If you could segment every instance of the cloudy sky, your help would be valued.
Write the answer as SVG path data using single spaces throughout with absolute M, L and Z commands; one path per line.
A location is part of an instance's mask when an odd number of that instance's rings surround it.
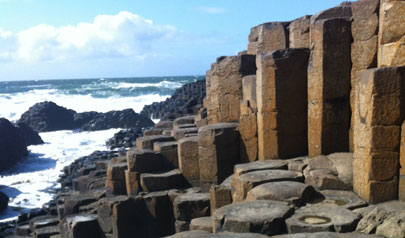
M 46 0 L 0 0 L 0 81 L 42 79 L 159 76 L 186 75 L 202 75 L 219 55 L 233 55 L 245 49 L 250 28 L 263 22 L 292 20 L 301 16 L 313 14 L 319 11 L 339 4 L 341 0 L 161 0 Z

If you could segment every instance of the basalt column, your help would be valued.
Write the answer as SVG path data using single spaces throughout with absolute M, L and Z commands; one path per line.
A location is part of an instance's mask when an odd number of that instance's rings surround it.
M 309 49 L 287 49 L 278 51 L 264 52 L 257 56 L 257 84 L 256 88 L 257 92 L 257 104 L 258 112 L 257 116 L 258 134 L 258 154 L 259 160 L 279 159 L 283 159 L 295 157 L 307 154 L 307 72 L 309 53 Z
M 219 58 L 216 63 L 213 64 L 211 68 L 207 73 L 207 99 L 206 97 L 208 120 L 208 124 L 213 124 L 221 122 L 235 122 L 239 120 L 240 114 L 240 101 L 242 98 L 242 79 L 244 76 L 253 74 L 256 72 L 255 59 L 255 55 L 238 55 L 240 56 L 223 57 Z
M 373 68 L 377 67 L 377 61 L 379 13 L 380 0 L 361 0 L 356 2 L 353 2 L 352 7 L 353 18 L 352 29 L 353 42 L 351 48 L 352 71 L 351 76 L 351 86 L 350 103 L 352 112 L 354 111 L 354 104 L 355 98 L 354 96 L 356 83 L 359 77 L 359 74 L 361 70 Z M 353 124 L 354 116 L 352 113 L 351 121 L 351 126 L 349 134 L 350 141 L 349 146 L 351 151 L 353 152 Z
M 391 67 L 385 68 L 373 69 L 362 71 L 356 86 L 355 99 L 354 124 L 354 143 L 355 147 L 354 154 L 353 170 L 354 174 L 354 190 L 364 199 L 371 203 L 377 203 L 397 199 L 398 195 L 398 184 L 399 158 L 401 135 L 401 126 L 404 115 L 405 67 Z
M 349 150 L 349 133 L 351 112 L 350 109 L 350 85 L 351 63 L 350 55 L 351 47 L 351 21 L 343 18 L 334 18 L 316 21 L 311 28 L 311 44 L 312 49 L 308 69 L 308 152 L 311 157 L 323 154 L 329 154 L 335 152 L 343 152 Z

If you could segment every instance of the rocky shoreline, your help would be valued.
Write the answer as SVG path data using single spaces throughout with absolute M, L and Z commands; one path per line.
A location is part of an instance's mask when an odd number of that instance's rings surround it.
M 320 238 L 324 237 L 405 238 L 405 163 L 404 102 L 405 59 L 402 48 L 405 32 L 397 28 L 405 8 L 404 1 L 362 0 L 355 2 L 345 2 L 333 8 L 288 22 L 265 23 L 252 28 L 247 49 L 236 56 L 219 57 L 207 72 L 205 84 L 206 90 L 203 96 L 188 97 L 204 87 L 198 81 L 195 86 L 186 85 L 170 99 L 146 107 L 141 114 L 164 118 L 148 130 L 133 129 L 119 132 L 107 144 L 116 151 L 99 151 L 79 159 L 64 169 L 60 181 L 62 187 L 55 199 L 38 211 L 21 215 L 11 229 L 3 229 L 2 235 L 11 237 L 82 238 L 111 237 L 115 238 L 196 237 Z

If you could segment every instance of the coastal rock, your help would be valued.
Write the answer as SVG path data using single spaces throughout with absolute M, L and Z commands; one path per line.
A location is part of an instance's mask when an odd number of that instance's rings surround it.
M 1 192 L 0 193 L 0 212 L 4 210 L 8 207 L 9 197 L 5 194 Z
M 190 137 L 186 138 L 178 140 L 178 161 L 179 167 L 182 173 L 187 179 L 191 184 L 196 186 L 199 185 L 199 181 L 200 175 L 199 170 L 198 137 Z
M 142 130 L 140 129 L 135 128 L 131 128 L 129 129 L 125 129 L 120 131 L 116 133 L 113 137 L 106 141 L 106 145 L 112 150 L 112 149 L 121 148 L 128 148 L 136 146 L 136 140 L 137 138 L 142 136 Z
M 26 124 L 24 123 L 16 123 L 16 125 L 15 125 L 20 131 L 25 141 L 25 144 L 28 146 L 33 145 L 37 145 L 44 144 L 44 142 L 42 139 L 39 134 Z
M 183 221 L 189 223 L 192 219 L 202 217 L 209 216 L 210 212 L 210 198 L 209 194 L 205 193 L 186 193 L 176 197 L 173 203 L 174 209 L 174 213 L 176 220 Z
M 140 113 L 142 115 L 149 118 L 165 120 L 172 120 L 179 117 L 189 115 L 195 115 L 202 106 L 203 102 L 206 92 L 205 80 L 198 80 L 198 81 L 184 85 L 180 88 L 176 90 L 174 94 L 169 98 L 162 102 L 156 102 L 145 106 Z
M 10 122 L 6 119 L 0 117 L 0 171 L 6 170 L 11 167 L 23 158 L 23 157 L 28 155 L 27 146 L 24 138 L 21 134 L 19 129 L 17 128 Z
M 99 113 L 94 116 L 90 121 L 82 125 L 81 126 L 82 130 L 89 131 L 104 130 L 114 128 L 145 128 L 154 126 L 154 123 L 148 118 L 138 114 L 133 111 L 133 109 L 126 109 L 121 111 L 110 111 L 106 113 Z
M 74 118 L 75 111 L 59 106 L 53 102 L 46 101 L 44 102 L 38 103 L 29 108 L 21 117 L 18 122 L 20 123 L 24 123 L 33 129 L 38 132 L 44 132 L 62 130 L 69 130 L 77 128 Z
M 212 233 L 213 231 L 213 226 L 212 217 L 199 217 L 201 218 L 196 218 L 192 220 L 191 219 L 190 227 L 190 231 L 197 230 L 208 231 L 206 232 Z
M 288 216 L 292 214 L 293 210 L 287 203 L 276 201 L 266 201 L 263 200 L 259 201 L 253 201 L 233 204 L 225 206 L 216 210 L 213 215 L 213 224 L 218 223 L 218 228 L 214 226 L 214 234 L 222 231 L 246 233 L 252 232 L 270 235 L 278 234 L 284 231 L 285 227 L 284 221 Z

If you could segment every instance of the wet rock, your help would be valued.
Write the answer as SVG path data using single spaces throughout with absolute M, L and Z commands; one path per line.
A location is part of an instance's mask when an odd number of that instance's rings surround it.
M 31 231 L 33 231 L 44 227 L 55 226 L 59 224 L 59 220 L 57 216 L 50 216 L 46 215 L 44 216 L 39 216 L 34 218 L 29 221 L 29 227 Z
M 38 103 L 29 108 L 26 112 L 22 114 L 21 118 L 19 119 L 18 123 L 24 123 L 33 129 L 38 132 L 44 132 L 62 130 L 69 130 L 77 128 L 77 126 L 74 121 L 74 115 L 76 112 L 57 105 L 52 102 L 46 101 L 44 102 Z
M 0 192 L 0 212 L 4 210 L 8 207 L 9 197 L 5 194 L 2 192 Z
M 274 235 L 284 231 L 285 227 L 284 220 L 294 211 L 287 203 L 275 201 L 249 201 L 251 202 L 236 203 L 217 209 L 213 215 L 213 221 L 219 224 L 219 228 L 214 228 L 214 234 L 222 231 L 248 233 L 252 232 L 270 235 Z
M 23 157 L 28 155 L 27 147 L 24 138 L 21 134 L 19 129 L 17 128 L 10 122 L 6 119 L 0 117 L 0 134 L 2 135 L 0 138 L 0 171 L 2 171 L 10 168 L 23 158 Z
M 246 201 L 259 200 L 267 200 L 282 201 L 287 202 L 296 206 L 303 206 L 308 202 L 312 200 L 316 193 L 315 189 L 311 186 L 302 183 L 289 181 L 287 182 L 272 182 L 263 184 L 256 187 L 249 191 L 246 198 Z
M 27 124 L 23 123 L 19 122 L 21 123 L 16 123 L 16 125 L 15 125 L 20 131 L 25 141 L 25 144 L 28 146 L 33 145 L 37 145 L 44 144 L 44 142 L 37 132 L 35 131 L 30 127 Z
M 137 138 L 142 136 L 142 130 L 140 129 L 135 128 L 131 128 L 129 129 L 125 129 L 120 131 L 116 133 L 113 137 L 106 141 L 106 145 L 111 149 L 122 148 L 126 148 L 135 147 L 136 145 L 136 140 Z
M 350 232 L 355 230 L 357 225 L 361 217 L 357 214 L 347 209 L 338 207 L 310 206 L 311 207 L 306 207 L 296 210 L 294 215 L 290 218 L 286 220 L 287 227 L 289 233 L 314 232 L 329 231 L 333 231 L 341 233 Z

